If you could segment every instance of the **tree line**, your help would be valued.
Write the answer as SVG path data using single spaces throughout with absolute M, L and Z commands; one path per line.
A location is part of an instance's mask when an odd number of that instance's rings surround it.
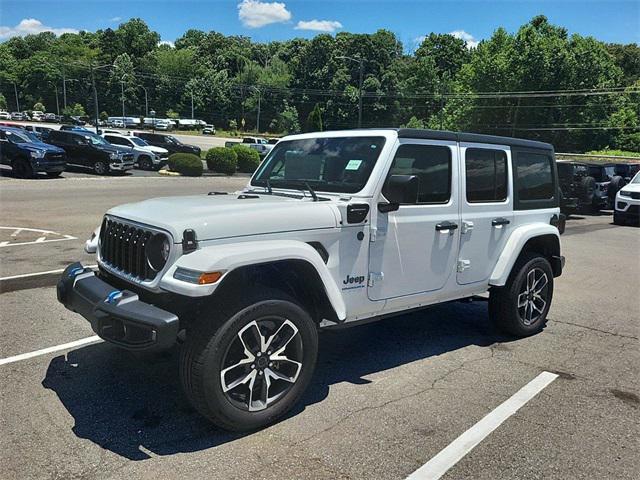
M 40 102 L 50 113 L 67 106 L 67 113 L 93 112 L 95 107 L 91 79 L 93 72 L 101 114 L 121 116 L 123 104 L 127 116 L 142 116 L 155 109 L 157 117 L 194 115 L 223 129 L 256 129 L 278 133 L 318 129 L 356 128 L 358 121 L 358 103 L 362 101 L 362 127 L 412 127 L 456 130 L 522 137 L 551 142 L 561 151 L 583 151 L 606 148 L 640 151 L 640 47 L 636 44 L 607 44 L 590 37 L 569 34 L 565 28 L 549 23 L 545 16 L 537 16 L 511 34 L 501 27 L 474 48 L 452 35 L 431 33 L 410 53 L 391 31 L 379 30 L 372 34 L 321 34 L 312 38 L 258 43 L 245 36 L 226 36 L 215 31 L 188 30 L 171 45 L 160 42 L 160 36 L 139 19 L 131 19 L 117 28 L 57 36 L 50 32 L 11 38 L 0 45 L 0 107 L 14 109 L 16 92 L 23 111 Z

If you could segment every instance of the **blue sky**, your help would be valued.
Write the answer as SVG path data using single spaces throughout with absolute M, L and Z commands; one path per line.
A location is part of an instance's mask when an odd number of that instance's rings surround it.
M 0 0 L 0 42 L 11 36 L 51 29 L 57 32 L 114 28 L 121 22 L 133 17 L 141 17 L 167 41 L 173 41 L 189 28 L 250 36 L 257 41 L 281 40 L 296 37 L 311 37 L 323 31 L 373 32 L 381 27 L 395 32 L 407 49 L 411 49 L 419 37 L 430 32 L 448 33 L 453 32 L 471 42 L 488 38 L 497 27 L 503 26 L 512 32 L 536 14 L 544 14 L 554 23 L 566 27 L 570 32 L 593 36 L 603 41 L 625 43 L 640 42 L 640 2 L 611 0 L 479 1 L 454 1 L 354 0 L 336 1 L 306 0 L 285 0 L 273 2 L 269 0 L 109 0 Z

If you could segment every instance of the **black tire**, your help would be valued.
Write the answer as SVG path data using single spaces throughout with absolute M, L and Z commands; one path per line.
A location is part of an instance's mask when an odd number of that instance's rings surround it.
M 538 253 L 530 252 L 522 255 L 515 264 L 504 287 L 493 287 L 490 292 L 489 309 L 489 314 L 493 322 L 500 330 L 517 337 L 526 337 L 540 332 L 544 327 L 547 321 L 547 316 L 553 296 L 553 273 L 549 261 Z M 537 273 L 546 275 L 546 283 L 540 294 L 544 301 L 544 306 L 532 295 L 526 294 L 528 276 L 534 271 L 534 284 L 536 279 L 542 279 L 542 275 L 535 277 Z M 527 303 L 535 304 L 535 308 L 524 306 L 524 316 L 523 307 L 519 307 L 519 299 L 527 299 Z M 537 312 L 534 318 L 533 314 L 528 322 L 526 317 L 528 311 Z
M 51 178 L 57 178 L 61 176 L 62 172 L 46 172 L 46 175 Z
M 94 164 L 94 172 L 99 175 L 103 175 L 108 174 L 109 170 L 108 166 L 105 162 L 101 161 L 96 161 Z
M 138 161 L 138 162 L 140 169 L 147 171 L 153 170 L 153 164 L 150 158 L 146 156 L 141 156 Z
M 202 318 L 188 331 L 180 352 L 180 374 L 183 387 L 194 408 L 214 424 L 226 430 L 239 431 L 255 430 L 275 422 L 289 411 L 298 401 L 310 382 L 315 366 L 318 347 L 317 327 L 307 312 L 296 303 L 284 297 L 276 299 L 251 301 L 243 307 L 232 309 L 236 312 L 230 315 L 221 314 L 215 318 Z M 289 355 L 290 345 L 294 346 L 302 364 L 290 378 L 296 378 L 293 382 L 277 379 L 267 374 L 272 364 L 260 366 L 257 350 L 251 354 L 256 357 L 245 364 L 238 363 L 237 359 L 227 362 L 232 352 L 239 352 L 244 348 L 240 362 L 250 358 L 245 354 L 249 340 L 243 332 L 256 336 L 253 322 L 273 322 L 277 325 L 276 319 L 282 319 L 296 326 L 297 332 L 288 324 L 280 327 L 291 336 L 282 355 Z M 278 388 L 285 388 L 269 406 L 269 386 L 265 398 L 266 408 L 249 412 L 249 405 L 255 408 L 250 392 L 254 385 L 264 388 L 265 380 L 278 383 Z M 239 374 L 238 378 L 248 378 L 254 374 L 253 380 L 228 388 L 239 379 L 228 381 L 222 379 L 223 371 L 228 369 L 227 375 L 235 371 Z M 279 369 L 288 364 L 282 359 L 282 363 L 272 358 L 276 353 L 272 352 L 260 358 L 276 364 L 271 371 L 283 372 Z M 229 365 L 238 365 L 230 370 Z M 262 389 L 259 398 L 264 397 Z
M 22 159 L 18 159 L 13 162 L 12 167 L 14 174 L 17 178 L 29 179 L 34 177 L 34 173 L 33 168 L 31 164 L 28 160 Z
M 580 203 L 590 208 L 593 204 L 595 199 L 596 183 L 594 177 L 586 176 L 581 179 L 579 188 L 580 194 Z
M 619 225 L 621 226 L 626 225 L 625 217 L 619 214 L 614 211 L 613 218 L 613 222 L 615 225 Z
M 618 191 L 626 185 L 625 179 L 621 176 L 614 176 L 611 180 L 609 184 L 607 192 L 610 203 L 612 205 L 614 204 L 615 198 Z

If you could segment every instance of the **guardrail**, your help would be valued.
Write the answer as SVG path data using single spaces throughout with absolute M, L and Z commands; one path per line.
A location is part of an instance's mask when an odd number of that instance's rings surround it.
M 615 160 L 623 162 L 629 162 L 640 163 L 640 157 L 617 156 L 613 155 L 586 154 L 568 153 L 564 153 L 556 152 L 556 157 L 562 157 L 569 158 L 573 157 L 587 159 L 606 159 Z

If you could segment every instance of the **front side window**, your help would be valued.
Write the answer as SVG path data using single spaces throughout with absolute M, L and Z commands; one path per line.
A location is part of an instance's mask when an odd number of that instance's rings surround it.
M 121 138 L 113 136 L 105 136 L 105 139 L 112 144 L 119 145 L 128 145 L 127 141 Z
M 430 204 L 445 203 L 449 201 L 451 193 L 451 150 L 444 146 L 409 144 L 403 144 L 398 148 L 388 175 L 414 175 L 418 177 L 419 182 L 417 204 Z M 385 190 L 383 187 L 383 195 Z
M 484 149 L 476 148 L 468 148 L 465 154 L 466 198 L 469 203 L 493 202 L 504 201 L 507 197 L 507 157 L 505 152 L 501 150 Z
M 554 185 L 552 169 L 552 159 L 549 155 L 526 152 L 519 152 L 515 166 L 516 172 L 516 183 L 519 200 L 523 201 L 534 200 L 548 200 L 554 197 Z
M 272 187 L 299 188 L 307 182 L 312 188 L 322 191 L 352 193 L 360 191 L 365 185 L 385 143 L 384 137 L 352 137 L 324 138 L 316 138 L 282 141 L 275 146 L 250 183 L 255 186 L 267 186 L 267 180 Z

